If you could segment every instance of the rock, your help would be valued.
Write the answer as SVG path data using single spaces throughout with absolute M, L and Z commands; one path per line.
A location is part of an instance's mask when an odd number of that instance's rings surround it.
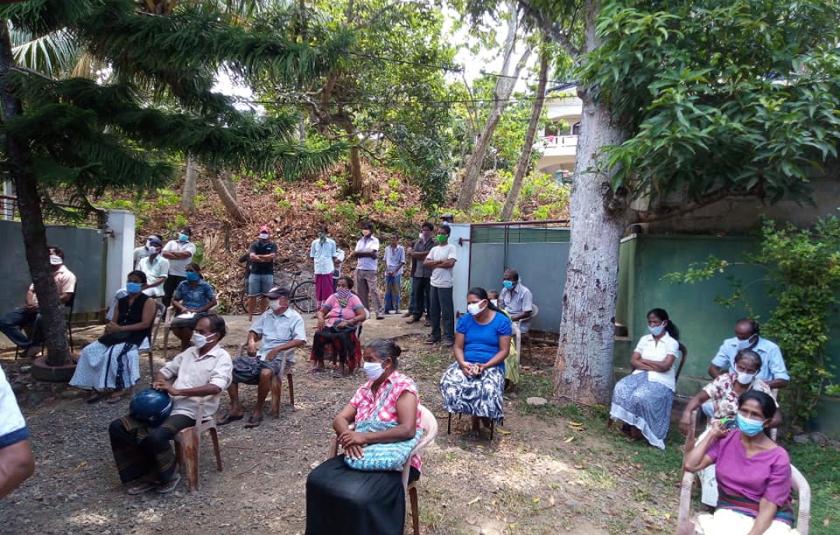
M 793 439 L 794 443 L 799 444 L 807 444 L 811 441 L 810 440 L 809 436 L 806 434 L 798 434 L 793 437 Z
M 581 510 L 582 506 L 578 501 L 571 499 L 567 499 L 565 502 L 565 506 L 570 510 L 574 512 L 577 512 Z
M 548 403 L 546 399 L 541 397 L 530 397 L 526 399 L 526 403 L 529 405 L 534 406 L 542 406 L 547 404 Z
M 810 434 L 810 440 L 816 444 L 824 447 L 830 444 L 830 440 L 827 436 L 822 433 L 818 432 L 814 432 Z

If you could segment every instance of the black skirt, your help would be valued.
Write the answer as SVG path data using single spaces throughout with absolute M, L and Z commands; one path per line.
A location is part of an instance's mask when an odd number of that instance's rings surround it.
M 405 498 L 402 483 L 402 472 L 394 471 L 370 472 L 351 469 L 345 463 L 341 455 L 326 461 L 310 472 L 306 485 L 306 535 L 362 535 L 366 534 L 387 535 L 403 535 L 405 520 Z M 412 480 L 420 474 L 412 468 Z

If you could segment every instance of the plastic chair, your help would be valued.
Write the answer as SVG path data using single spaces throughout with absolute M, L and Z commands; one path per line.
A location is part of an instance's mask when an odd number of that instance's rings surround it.
M 791 465 L 792 485 L 793 490 L 797 492 L 799 505 L 797 518 L 795 526 L 801 535 L 809 535 L 811 489 L 807 481 L 801 473 L 795 466 Z M 691 514 L 691 496 L 693 483 L 695 479 L 695 474 L 691 472 L 684 472 L 683 477 L 680 494 L 680 500 L 678 516 L 678 526 L 682 526 L 686 522 L 691 522 L 693 525 L 695 521 Z
M 404 489 L 409 498 L 413 530 L 414 535 L 419 535 L 419 510 L 417 490 L 418 480 L 409 484 L 410 464 L 411 457 L 418 454 L 435 440 L 438 432 L 438 423 L 436 418 L 432 412 L 421 404 L 418 407 L 421 413 L 421 419 L 420 426 L 424 431 L 423 436 L 419 442 L 412 451 L 402 470 L 402 481 Z M 332 458 L 338 455 L 338 449 L 337 436 L 331 439 L 328 458 Z
M 356 336 L 359 341 L 361 341 L 361 336 L 363 328 L 364 323 L 368 320 L 369 320 L 371 315 L 370 311 L 366 308 L 364 309 L 365 313 L 365 320 L 357 325 L 356 330 Z
M 160 325 L 166 313 L 166 308 L 160 301 L 156 301 L 156 311 L 152 326 L 150 330 L 151 335 L 149 341 L 149 347 L 144 349 L 140 349 L 139 352 L 141 355 L 145 354 L 148 356 L 150 371 L 150 378 L 154 381 L 154 374 L 153 351 L 154 345 Z
M 191 492 L 199 489 L 198 471 L 199 465 L 200 438 L 203 433 L 208 432 L 212 441 L 216 462 L 217 470 L 221 472 L 223 467 L 220 451 L 216 422 L 214 416 L 200 422 L 196 421 L 196 425 L 181 430 L 175 437 L 175 446 L 178 462 L 184 469 L 187 481 L 188 489 Z M 203 409 L 203 400 L 198 405 L 197 412 L 199 419 Z

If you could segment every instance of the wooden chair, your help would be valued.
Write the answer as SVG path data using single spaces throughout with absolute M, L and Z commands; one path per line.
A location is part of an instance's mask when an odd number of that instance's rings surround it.
M 149 341 L 149 347 L 139 351 L 142 357 L 143 353 L 148 356 L 151 380 L 154 380 L 154 374 L 153 351 L 155 342 L 160 325 L 164 321 L 164 317 L 166 314 L 166 308 L 160 301 L 156 301 L 156 308 L 155 317 L 150 331 L 151 333 Z
M 281 401 L 282 387 L 282 381 L 273 376 L 271 384 L 271 398 L 272 414 L 279 414 L 279 410 Z M 290 400 L 290 404 L 294 409 L 294 396 L 293 373 L 287 373 L 286 376 L 288 384 L 289 396 Z M 247 342 L 241 345 L 239 351 L 239 356 L 247 355 Z
M 194 426 L 181 430 L 175 437 L 175 448 L 179 465 L 184 468 L 189 492 L 198 490 L 199 486 L 198 470 L 199 466 L 200 439 L 202 434 L 206 432 L 210 434 L 216 460 L 217 470 L 221 472 L 223 467 L 220 451 L 216 422 L 214 416 L 199 422 L 198 420 Z M 203 408 L 203 401 L 198 404 L 197 413 L 200 418 Z
M 438 426 L 437 419 L 431 411 L 422 405 L 418 406 L 421 413 L 421 421 L 420 426 L 424 431 L 423 436 L 414 449 L 406 462 L 402 471 L 402 481 L 405 492 L 409 499 L 413 530 L 413 535 L 419 535 L 419 510 L 417 490 L 418 481 L 408 482 L 410 471 L 410 461 L 411 457 L 419 453 L 434 441 L 438 431 Z M 331 439 L 328 458 L 334 458 L 338 453 L 338 449 L 337 436 Z
M 798 513 L 795 527 L 801 535 L 809 535 L 811 489 L 807 481 L 801 473 L 795 466 L 791 465 L 792 479 L 792 485 L 793 489 L 798 495 Z M 680 500 L 678 516 L 678 526 L 682 526 L 686 522 L 694 523 L 695 519 L 691 513 L 691 500 L 692 488 L 695 478 L 695 474 L 691 472 L 684 472 L 683 477 L 680 494 Z

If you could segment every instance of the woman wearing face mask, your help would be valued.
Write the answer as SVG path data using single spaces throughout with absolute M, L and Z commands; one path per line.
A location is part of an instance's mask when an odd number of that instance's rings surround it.
M 460 318 L 456 327 L 454 350 L 455 361 L 444 373 L 440 383 L 440 387 L 446 410 L 451 413 L 472 415 L 472 434 L 477 437 L 480 432 L 480 420 L 488 427 L 491 420 L 498 421 L 503 418 L 503 395 L 505 380 L 505 360 L 509 354 L 512 330 L 511 320 L 490 302 L 487 292 L 482 288 L 472 288 L 467 295 L 468 313 Z
M 217 304 L 213 287 L 202 278 L 200 266 L 191 262 L 186 268 L 186 280 L 182 281 L 174 291 L 172 304 L 176 314 L 170 325 L 171 332 L 182 341 L 182 350 L 189 348 L 194 327 L 198 318 Z
M 306 535 L 346 535 L 366 533 L 402 535 L 404 527 L 405 505 L 401 471 L 361 471 L 348 467 L 343 457 L 362 458 L 367 445 L 405 441 L 415 437 L 421 418 L 417 388 L 413 380 L 397 371 L 400 348 L 393 340 L 376 339 L 367 344 L 364 351 L 364 371 L 368 379 L 357 391 L 350 401 L 335 418 L 333 424 L 338 443 L 345 453 L 326 461 L 309 473 L 306 488 Z M 376 418 L 386 430 L 375 432 L 356 432 L 349 426 Z M 421 459 L 416 455 L 411 458 L 409 482 L 420 479 Z
M 634 438 L 644 437 L 652 446 L 662 449 L 665 447 L 664 440 L 669 429 L 671 409 L 675 390 L 677 362 L 683 355 L 678 341 L 679 331 L 664 309 L 656 308 L 648 312 L 647 316 L 649 333 L 641 338 L 631 358 L 631 365 L 634 369 L 633 373 L 619 380 L 615 385 L 610 413 L 611 418 L 625 422 L 622 430 Z
M 348 276 L 343 276 L 338 279 L 336 293 L 328 297 L 317 313 L 317 328 L 313 340 L 311 359 L 314 363 L 313 372 L 323 371 L 326 353 L 330 353 L 333 364 L 339 363 L 341 375 L 346 375 L 346 367 L 351 373 L 357 366 L 361 358 L 361 349 L 356 333 L 356 327 L 365 321 L 366 317 L 365 309 L 360 299 L 352 292 L 353 284 L 352 278 Z
M 720 497 L 714 515 L 702 514 L 697 517 L 697 526 L 679 526 L 696 530 L 687 532 L 705 535 L 778 535 L 796 533 L 792 528 L 793 512 L 790 506 L 791 496 L 791 467 L 788 453 L 765 435 L 764 430 L 773 419 L 776 412 L 776 403 L 770 395 L 756 390 L 749 390 L 739 396 L 735 429 L 730 430 L 718 420 L 713 423 L 709 432 L 685 457 L 683 470 L 696 472 L 712 465 L 717 467 L 717 481 Z
M 682 415 L 680 427 L 684 434 L 688 434 L 692 412 L 708 401 L 712 402 L 714 413 L 705 432 L 700 436 L 699 441 L 710 431 L 712 421 L 720 421 L 727 427 L 734 426 L 738 408 L 738 400 L 740 395 L 750 390 L 760 391 L 772 396 L 772 391 L 768 384 L 756 377 L 762 363 L 759 354 L 748 349 L 737 352 L 734 370 L 728 373 L 723 373 L 707 385 L 689 401 Z M 700 477 L 702 484 L 702 503 L 715 508 L 718 498 L 714 464 L 701 472 Z M 781 411 L 777 410 L 767 427 L 774 428 L 781 424 Z
M 75 372 L 70 382 L 71 386 L 91 391 L 91 396 L 87 399 L 90 403 L 100 400 L 106 391 L 113 391 L 108 402 L 117 402 L 139 379 L 139 347 L 148 346 L 150 332 L 156 309 L 154 301 L 142 292 L 147 280 L 146 276 L 142 271 L 136 270 L 127 275 L 126 294 L 118 298 L 115 306 L 109 313 L 110 322 L 105 326 L 105 334 L 96 341 L 86 346 L 81 352 Z

